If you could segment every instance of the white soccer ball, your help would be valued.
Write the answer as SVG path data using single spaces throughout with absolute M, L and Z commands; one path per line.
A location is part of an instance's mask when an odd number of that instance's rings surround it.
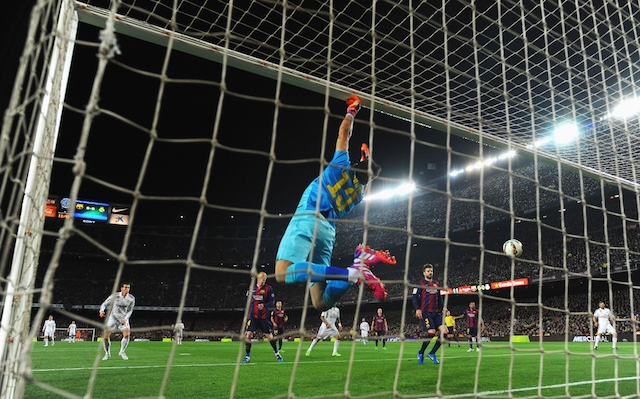
M 511 239 L 506 241 L 503 245 L 503 252 L 507 255 L 511 257 L 520 257 L 523 251 L 523 245 L 519 240 L 515 239 Z

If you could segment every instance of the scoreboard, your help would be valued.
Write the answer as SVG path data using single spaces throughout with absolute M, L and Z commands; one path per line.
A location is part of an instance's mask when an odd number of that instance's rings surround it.
M 72 216 L 84 223 L 90 224 L 95 223 L 105 223 L 124 226 L 128 225 L 129 219 L 130 205 L 112 204 L 93 200 L 77 199 L 73 207 L 70 198 L 64 197 L 48 196 L 47 203 L 45 209 L 45 216 L 51 218 L 64 219 Z

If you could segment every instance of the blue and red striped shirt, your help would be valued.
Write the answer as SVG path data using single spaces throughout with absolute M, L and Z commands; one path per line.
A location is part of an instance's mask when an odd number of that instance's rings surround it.
M 252 300 L 251 300 L 249 317 L 254 320 L 267 319 L 269 314 L 268 307 L 274 306 L 275 302 L 275 295 L 272 287 L 266 284 L 261 287 L 255 286 L 251 289 Z M 262 309 L 257 308 L 260 303 L 264 305 Z
M 373 319 L 374 332 L 375 331 L 385 331 L 385 324 L 386 316 L 376 314 Z
M 284 319 L 286 315 L 284 309 L 275 309 L 271 311 L 271 316 L 272 318 L 275 322 L 277 327 L 279 328 L 283 328 Z
M 470 328 L 477 328 L 478 326 L 478 313 L 479 315 L 478 309 L 474 308 L 475 309 L 467 308 L 465 311 L 465 315 L 467 319 L 467 327 Z
M 439 283 L 436 281 L 428 281 L 424 279 L 418 283 L 421 287 L 414 288 L 413 293 L 413 302 L 415 310 L 421 310 L 422 313 L 429 312 L 435 312 L 440 313 L 443 307 L 443 302 L 440 294 Z

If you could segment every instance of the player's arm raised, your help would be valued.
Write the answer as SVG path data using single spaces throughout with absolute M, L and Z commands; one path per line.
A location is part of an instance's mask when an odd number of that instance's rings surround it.
M 353 122 L 357 113 L 361 109 L 361 104 L 360 99 L 356 96 L 351 96 L 347 101 L 348 106 L 347 113 L 340 126 L 337 140 L 336 145 L 335 151 L 348 151 L 349 141 L 350 140 L 353 128 Z

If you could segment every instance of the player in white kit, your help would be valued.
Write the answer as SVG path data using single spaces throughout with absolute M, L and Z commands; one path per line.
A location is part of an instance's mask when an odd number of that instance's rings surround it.
M 612 349 L 617 349 L 617 333 L 611 322 L 615 321 L 614 320 L 612 313 L 610 309 L 606 308 L 604 302 L 599 302 L 599 308 L 595 310 L 593 318 L 594 324 L 598 329 L 594 346 L 594 349 L 597 349 L 600 338 L 603 333 L 608 333 L 612 335 Z
M 369 324 L 363 316 L 360 326 L 361 336 L 363 340 L 363 345 L 368 345 L 368 334 L 370 330 L 370 326 Z
M 50 315 L 48 319 L 44 323 L 43 329 L 42 329 L 44 337 L 45 347 L 48 346 L 48 342 L 51 341 L 51 346 L 55 345 L 54 344 L 54 335 L 56 327 L 56 324 L 54 320 L 52 315 Z
M 182 345 L 184 326 L 185 325 L 181 322 L 183 321 L 179 319 L 177 324 L 175 324 L 174 328 L 176 343 L 178 345 Z
M 335 306 L 323 312 L 322 312 L 320 317 L 323 323 L 320 327 L 317 335 L 304 355 L 309 356 L 316 343 L 326 338 L 335 337 L 334 346 L 332 356 L 342 356 L 338 352 L 337 353 L 340 341 L 340 335 L 339 331 L 342 331 L 342 325 L 340 322 L 340 310 Z M 336 329 L 336 321 L 338 326 Z
M 71 343 L 75 343 L 76 339 L 76 330 L 77 326 L 75 322 L 76 321 L 72 321 L 68 328 L 69 338 L 69 342 Z
M 102 360 L 106 360 L 111 357 L 110 350 L 110 342 L 109 338 L 112 330 L 117 328 L 122 331 L 123 337 L 121 341 L 121 348 L 119 354 L 123 360 L 128 360 L 125 350 L 129 342 L 129 336 L 130 326 L 129 319 L 133 311 L 135 304 L 135 297 L 129 293 L 130 289 L 130 284 L 126 283 L 122 283 L 120 292 L 110 295 L 102 304 L 100 308 L 100 317 L 105 317 L 105 312 L 113 301 L 113 307 L 111 313 L 107 322 L 103 340 L 103 346 L 105 354 Z

